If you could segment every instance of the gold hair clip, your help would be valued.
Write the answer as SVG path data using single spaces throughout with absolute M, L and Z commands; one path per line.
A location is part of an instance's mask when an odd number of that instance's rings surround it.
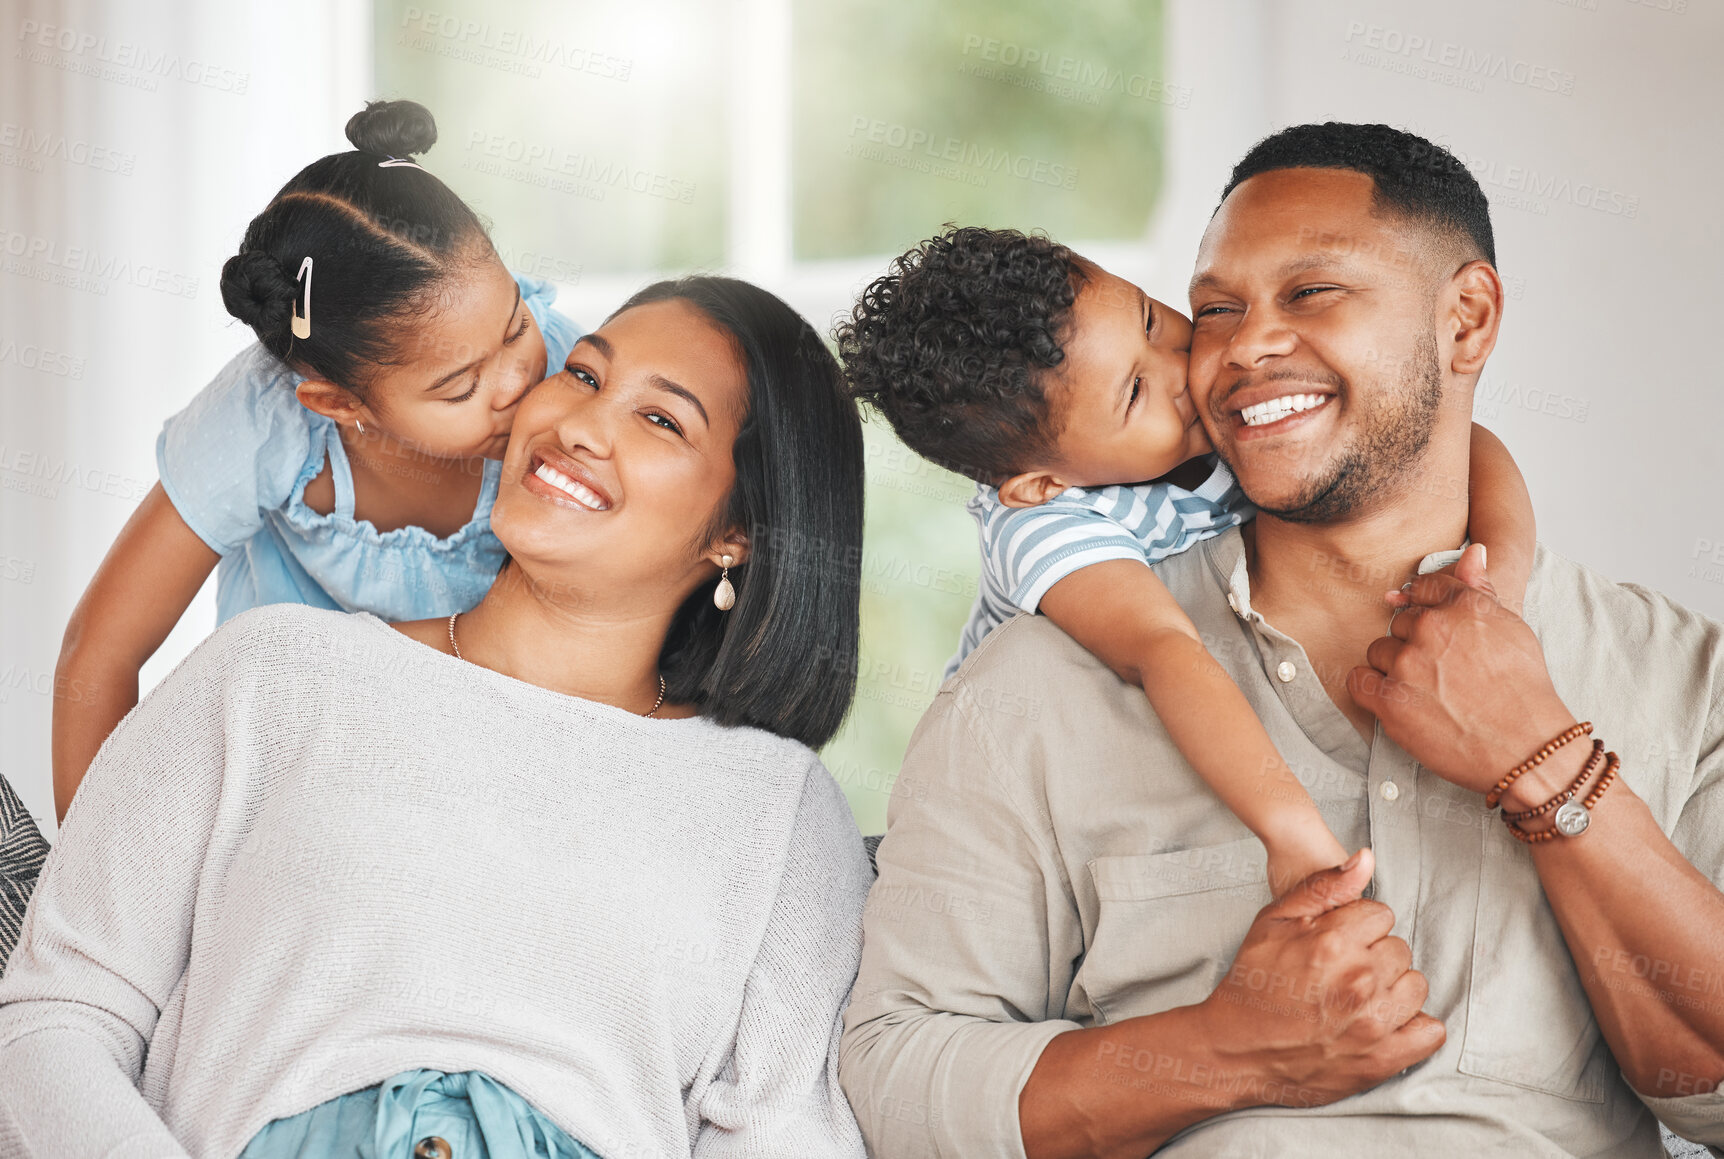
M 291 319 L 291 331 L 294 337 L 305 340 L 310 338 L 311 287 L 313 264 L 313 257 L 307 256 L 303 260 L 296 278 L 296 283 L 303 282 L 304 309 L 303 316 L 299 311 L 299 296 L 296 292 Z

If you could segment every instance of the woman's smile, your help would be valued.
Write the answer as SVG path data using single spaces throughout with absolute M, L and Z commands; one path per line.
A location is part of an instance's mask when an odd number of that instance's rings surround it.
M 608 511 L 613 505 L 612 500 L 592 473 L 568 457 L 548 448 L 533 452 L 529 462 L 530 470 L 523 475 L 522 484 L 528 491 L 564 504 L 571 500 L 583 509 L 599 512 Z

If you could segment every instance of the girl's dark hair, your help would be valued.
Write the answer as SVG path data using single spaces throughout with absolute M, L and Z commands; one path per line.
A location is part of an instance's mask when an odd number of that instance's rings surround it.
M 429 149 L 437 138 L 433 117 L 422 105 L 409 101 L 372 102 L 348 121 L 345 134 L 356 150 L 320 158 L 296 174 L 249 225 L 239 250 L 222 268 L 221 291 L 228 312 L 249 326 L 272 355 L 363 395 L 373 366 L 395 360 L 400 352 L 390 324 L 434 305 L 436 289 L 456 266 L 492 253 L 484 226 L 470 208 L 434 175 L 411 165 L 383 165 L 390 158 L 404 161 Z M 297 273 L 307 256 L 313 258 L 309 339 L 295 339 L 289 325 L 296 301 L 303 307 Z
M 864 467 L 860 418 L 845 392 L 838 363 L 809 323 L 773 294 L 741 280 L 697 275 L 653 284 L 631 297 L 616 313 L 653 302 L 680 300 L 692 305 L 732 338 L 746 370 L 748 410 L 734 446 L 735 483 L 728 506 L 709 532 L 713 540 L 735 526 L 745 529 L 750 546 L 746 562 L 730 569 L 737 602 L 727 613 L 715 609 L 711 585 L 703 585 L 677 610 L 660 657 L 669 699 L 696 703 L 702 715 L 723 725 L 750 725 L 819 748 L 836 733 L 852 701 L 857 678 Z

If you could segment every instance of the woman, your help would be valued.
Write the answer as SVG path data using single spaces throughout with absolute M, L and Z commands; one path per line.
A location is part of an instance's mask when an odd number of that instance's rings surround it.
M 730 279 L 693 278 L 638 293 L 519 405 L 491 521 L 512 560 L 476 609 L 452 618 L 402 624 L 285 604 L 257 609 L 224 625 L 126 719 L 95 761 L 48 860 L 0 994 L 0 1154 L 15 1155 L 375 1156 L 861 1156 L 862 1144 L 835 1077 L 838 1016 L 856 968 L 868 866 L 841 793 L 810 750 L 834 734 L 854 690 L 862 481 L 861 433 L 831 357 L 809 326 L 769 293 Z

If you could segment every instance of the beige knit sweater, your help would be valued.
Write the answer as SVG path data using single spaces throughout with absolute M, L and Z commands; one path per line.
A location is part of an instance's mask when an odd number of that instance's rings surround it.
M 840 1012 L 856 970 L 869 868 L 841 791 L 809 749 L 753 729 L 719 727 L 703 719 L 653 720 L 523 683 L 425 648 L 369 616 L 277 605 L 242 614 L 215 633 L 123 721 L 90 768 L 49 857 L 0 988 L 0 1156 L 233 1157 L 264 1124 L 411 1068 L 482 1071 L 509 1086 L 607 1159 L 661 1156 L 861 1157 L 863 1145 L 835 1074 Z

